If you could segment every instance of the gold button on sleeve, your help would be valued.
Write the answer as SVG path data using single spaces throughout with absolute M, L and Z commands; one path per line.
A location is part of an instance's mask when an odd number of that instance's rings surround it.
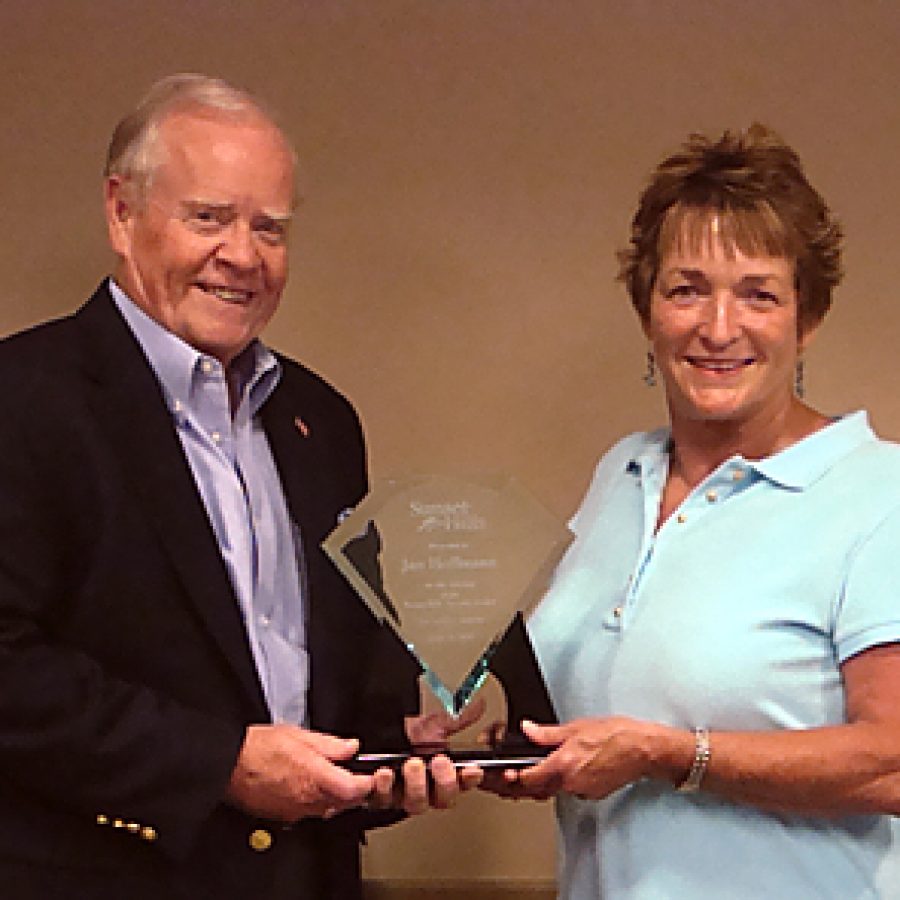
M 115 818 L 112 823 L 113 828 L 120 829 L 125 827 L 125 821 L 120 818 Z
M 130 822 L 126 824 L 126 828 L 130 833 L 135 834 L 139 833 L 141 828 L 140 824 L 135 822 Z
M 104 814 L 98 814 L 96 817 L 96 824 L 100 826 L 104 826 L 108 825 L 110 820 L 108 816 Z
M 261 852 L 267 851 L 273 845 L 273 838 L 270 832 L 264 829 L 256 829 L 249 835 L 249 845 L 254 851 Z
M 150 842 L 157 840 L 158 834 L 154 828 L 150 826 L 143 826 L 140 830 L 140 837 L 144 840 Z

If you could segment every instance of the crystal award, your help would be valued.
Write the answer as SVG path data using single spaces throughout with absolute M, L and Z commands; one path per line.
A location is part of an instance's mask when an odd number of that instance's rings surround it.
M 420 670 L 420 708 L 406 728 L 412 754 L 447 752 L 458 764 L 525 765 L 543 753 L 523 736 L 517 725 L 525 717 L 545 724 L 557 721 L 524 626 L 524 619 L 545 590 L 550 575 L 573 535 L 509 476 L 470 478 L 431 475 L 377 481 L 371 493 L 343 519 L 321 545 L 370 611 L 397 636 Z M 450 717 L 453 734 L 438 746 L 432 745 L 427 725 L 436 716 Z M 372 753 L 357 761 L 358 769 L 402 762 L 406 754 Z

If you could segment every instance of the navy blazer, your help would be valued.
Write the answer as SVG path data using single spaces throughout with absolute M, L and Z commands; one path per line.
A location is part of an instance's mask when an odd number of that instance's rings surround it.
M 353 898 L 358 896 L 358 844 L 364 819 L 351 813 L 327 823 L 309 819 L 290 829 L 258 821 L 224 803 L 224 794 L 246 726 L 269 718 L 237 603 L 209 521 L 154 374 L 103 285 L 79 312 L 0 341 L 0 878 L 8 878 L 4 898 L 36 898 L 48 889 L 31 886 L 28 870 L 66 886 L 60 897 L 127 896 L 133 898 Z M 312 372 L 282 357 L 283 378 L 260 412 L 293 517 L 303 535 L 306 558 L 311 721 L 314 728 L 343 735 L 358 734 L 372 714 L 365 695 L 371 663 L 397 649 L 318 547 L 344 509 L 354 506 L 367 491 L 365 453 L 359 421 L 349 403 Z M 275 839 L 268 850 L 252 849 L 251 834 L 262 828 Z

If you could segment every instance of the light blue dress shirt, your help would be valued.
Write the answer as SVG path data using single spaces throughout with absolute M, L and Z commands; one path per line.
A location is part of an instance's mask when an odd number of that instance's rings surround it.
M 529 628 L 560 719 L 618 714 L 685 728 L 704 726 L 712 731 L 800 729 L 845 722 L 840 663 L 873 645 L 900 640 L 900 447 L 877 439 L 862 412 L 841 419 L 770 458 L 754 462 L 738 456 L 726 461 L 689 495 L 658 531 L 654 531 L 668 465 L 668 431 L 631 435 L 605 455 L 572 525 L 576 536 Z M 890 817 L 859 816 L 833 820 L 770 814 L 707 794 L 681 795 L 663 783 L 646 779 L 597 802 L 565 796 L 557 803 L 561 837 L 561 897 L 567 900 L 693 900 L 702 897 L 733 900 L 855 900 L 900 897 L 900 884 L 886 874 L 900 851 Z
M 177 432 L 214 531 L 240 607 L 258 673 L 273 721 L 305 724 L 307 711 L 308 663 L 302 582 L 302 548 L 298 530 L 291 519 L 268 441 L 257 414 L 277 384 L 281 371 L 275 356 L 257 340 L 235 362 L 241 374 L 239 400 L 232 415 L 225 370 L 217 360 L 196 350 L 149 317 L 114 283 L 109 282 L 113 299 L 141 346 L 160 383 Z

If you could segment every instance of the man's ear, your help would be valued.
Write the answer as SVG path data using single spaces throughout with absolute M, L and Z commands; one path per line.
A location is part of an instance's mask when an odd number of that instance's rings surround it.
M 104 205 L 110 244 L 114 252 L 121 258 L 128 256 L 130 251 L 132 230 L 136 209 L 136 193 L 133 182 L 119 175 L 110 175 L 104 181 Z

